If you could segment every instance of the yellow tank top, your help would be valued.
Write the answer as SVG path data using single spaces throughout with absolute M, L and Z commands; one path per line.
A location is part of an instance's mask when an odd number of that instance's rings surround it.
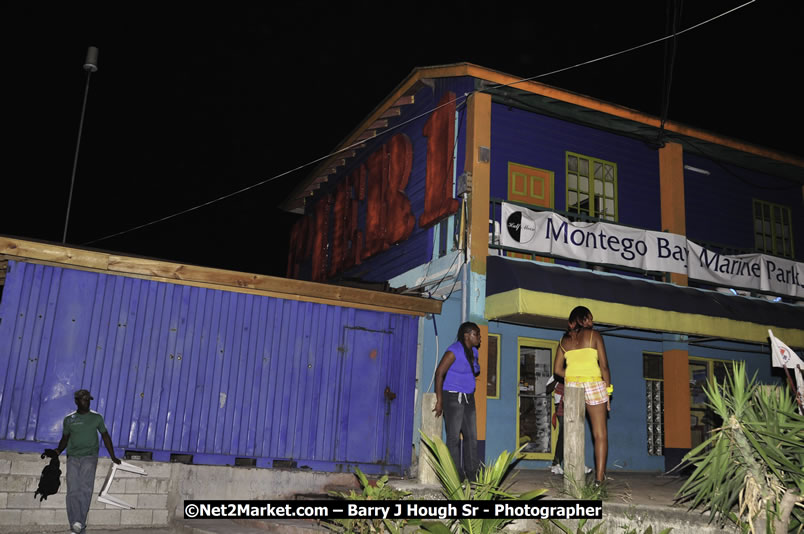
M 565 359 L 566 363 L 565 378 L 565 382 L 588 382 L 599 381 L 602 379 L 598 361 L 598 354 L 596 349 L 589 347 L 587 348 L 577 349 L 565 351 Z M 590 331 L 590 341 L 593 334 Z
M 596 349 L 592 348 L 584 348 L 567 351 L 565 354 L 566 364 L 565 376 L 565 381 L 570 382 L 578 382 L 597 381 L 601 380 L 601 373 L 598 362 L 598 354 Z

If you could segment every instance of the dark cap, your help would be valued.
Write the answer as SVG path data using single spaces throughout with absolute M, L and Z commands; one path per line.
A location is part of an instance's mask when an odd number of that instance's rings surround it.
M 80 389 L 75 392 L 74 395 L 75 398 L 86 395 L 89 396 L 90 400 L 94 400 L 89 391 L 85 389 Z

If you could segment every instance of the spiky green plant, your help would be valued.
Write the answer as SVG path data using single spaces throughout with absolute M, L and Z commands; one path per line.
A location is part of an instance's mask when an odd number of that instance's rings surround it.
M 608 484 L 605 480 L 602 484 L 596 484 L 588 481 L 585 476 L 580 482 L 572 478 L 567 478 L 568 484 L 565 482 L 562 493 L 574 499 L 587 500 L 598 500 L 602 501 L 609 498 Z
M 418 525 L 420 520 L 392 519 L 380 519 L 359 518 L 355 519 L 332 519 L 324 520 L 320 523 L 329 530 L 346 534 L 380 533 L 387 532 L 394 534 L 400 534 L 404 529 L 406 525 Z M 336 491 L 328 492 L 332 497 L 350 500 L 402 500 L 411 496 L 410 492 L 396 489 L 387 484 L 388 480 L 388 475 L 382 476 L 372 484 L 359 468 L 355 468 L 355 474 L 363 490 L 359 493 L 351 489 L 349 493 Z
M 551 520 L 546 520 L 558 528 L 565 534 L 597 534 L 602 531 L 605 532 L 604 525 L 604 521 L 601 521 L 594 525 L 590 529 L 584 530 L 584 527 L 588 520 L 586 519 L 581 519 L 577 522 L 577 526 L 574 532 L 572 527 L 552 518 Z
M 723 386 L 711 381 L 705 387 L 708 404 L 723 421 L 723 425 L 713 431 L 710 437 L 684 457 L 684 465 L 694 464 L 695 470 L 679 491 L 676 498 L 694 508 L 699 505 L 712 512 L 712 518 L 722 523 L 728 518 L 758 534 L 769 532 L 780 534 L 800 528 L 804 521 L 804 417 L 797 413 L 794 401 L 783 389 L 757 385 L 755 375 L 749 382 L 743 363 L 735 363 Z
M 441 483 L 444 496 L 450 500 L 471 500 L 484 501 L 518 499 L 529 500 L 544 494 L 548 490 L 540 489 L 520 494 L 509 493 L 512 482 L 511 478 L 507 476 L 517 455 L 521 450 L 514 453 L 503 451 L 491 465 L 481 467 L 475 482 L 465 482 L 460 479 L 455 465 L 447 447 L 440 438 L 431 438 L 420 432 L 427 454 L 427 460 L 433 468 Z M 502 530 L 512 520 L 485 518 L 449 519 L 448 526 L 435 522 L 423 522 L 422 529 L 428 532 L 439 534 L 453 532 L 463 532 L 473 534 L 486 534 Z

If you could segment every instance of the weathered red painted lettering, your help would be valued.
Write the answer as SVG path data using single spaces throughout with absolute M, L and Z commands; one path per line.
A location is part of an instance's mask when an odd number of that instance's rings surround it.
M 455 93 L 449 92 L 444 94 L 439 103 L 439 108 L 430 116 L 422 132 L 428 138 L 427 149 L 425 207 L 418 220 L 420 228 L 426 228 L 434 224 L 443 218 L 456 212 L 460 203 L 452 195 L 453 153 L 455 145 L 454 136 Z

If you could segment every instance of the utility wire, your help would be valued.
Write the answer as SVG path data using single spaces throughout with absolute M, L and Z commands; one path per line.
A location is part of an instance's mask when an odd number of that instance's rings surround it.
M 196 210 L 248 191 L 297 171 L 363 144 L 367 140 L 362 140 L 296 167 L 292 169 L 238 190 L 206 202 L 147 223 L 83 243 L 85 245 L 91 244 L 150 226 Z M 435 107 L 386 130 L 380 135 L 384 135 L 389 132 L 405 125 L 461 99 L 466 99 L 467 95 L 465 94 Z
M 172 214 L 128 229 L 88 241 L 82 244 L 87 245 L 125 234 L 183 215 L 240 194 L 278 179 L 363 144 L 364 140 L 330 153 L 289 170 L 246 187 L 203 203 Z M 757 0 L 750 0 L 745 3 L 681 31 L 649 42 L 590 60 L 528 78 L 524 78 L 505 84 L 500 84 L 485 88 L 480 92 L 486 92 L 492 90 L 546 77 L 608 59 L 671 39 L 728 15 L 755 2 Z M 385 135 L 390 132 L 395 130 L 454 102 L 458 105 L 468 98 L 469 92 L 464 94 L 391 127 L 383 131 L 381 135 Z
M 608 59 L 659 43 L 669 39 L 673 39 L 678 36 L 693 30 L 747 6 L 757 0 L 750 0 L 745 3 L 697 24 L 683 30 L 675 34 L 666 36 L 649 42 L 626 49 L 603 56 L 567 67 L 558 69 L 532 77 L 520 79 L 506 84 L 501 84 L 486 88 L 488 90 L 511 86 L 549 76 L 584 66 Z
M 662 102 L 660 122 L 660 127 L 657 136 L 657 142 L 659 146 L 664 146 L 665 125 L 668 117 L 673 74 L 678 42 L 678 36 L 677 29 L 682 10 L 683 0 L 672 0 L 672 14 L 670 13 L 671 9 L 671 0 L 668 0 L 667 19 L 668 30 L 672 32 L 673 40 L 670 42 L 665 41 L 662 91 Z

